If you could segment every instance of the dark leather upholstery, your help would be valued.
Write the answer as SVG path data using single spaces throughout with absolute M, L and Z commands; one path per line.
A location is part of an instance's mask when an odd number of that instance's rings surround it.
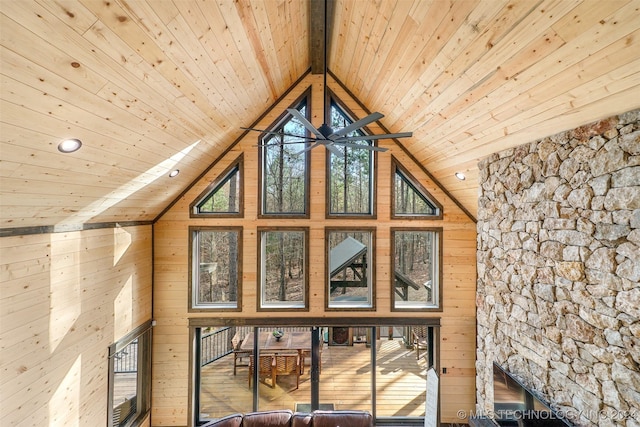
M 242 426 L 245 427 L 290 427 L 293 412 L 290 410 L 274 410 L 272 411 L 268 411 L 254 412 L 245 414 Z
M 291 427 L 311 427 L 313 424 L 313 415 L 309 413 L 296 412 L 293 416 L 291 424 Z
M 239 413 L 229 415 L 214 421 L 210 422 L 201 427 L 241 427 L 243 419 L 243 415 Z
M 340 411 L 324 411 L 318 410 L 313 412 L 313 427 L 371 427 L 373 424 L 372 415 L 366 412 L 344 410 Z
M 370 413 L 363 411 L 342 410 L 338 411 L 326 411 L 318 410 L 311 413 L 294 413 L 290 410 L 275 410 L 271 411 L 252 412 L 245 414 L 233 414 L 217 420 L 210 422 L 201 427 L 373 427 L 373 419 Z

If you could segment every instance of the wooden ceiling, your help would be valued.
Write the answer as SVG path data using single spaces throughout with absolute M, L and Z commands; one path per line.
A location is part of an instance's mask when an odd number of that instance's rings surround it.
M 311 67 L 310 0 L 80 0 L 0 1 L 1 22 L 0 193 L 0 229 L 49 226 L 64 227 L 101 222 L 152 221 L 242 134 L 241 127 L 250 126 Z M 335 0 L 328 68 L 368 110 L 386 114 L 380 123 L 391 132 L 414 131 L 414 137 L 399 141 L 473 216 L 477 210 L 477 161 L 490 154 L 606 117 L 640 107 L 640 0 Z M 85 144 L 76 154 L 58 153 L 57 144 L 66 137 L 80 138 Z M 456 170 L 468 175 L 464 182 L 453 178 Z M 167 176 L 174 167 L 182 172 L 174 179 Z

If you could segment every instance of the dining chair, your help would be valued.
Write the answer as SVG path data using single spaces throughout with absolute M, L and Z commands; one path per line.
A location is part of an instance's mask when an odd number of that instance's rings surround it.
M 298 353 L 293 354 L 279 354 L 275 355 L 275 372 L 273 378 L 273 384 L 275 385 L 277 376 L 296 375 L 296 389 L 299 389 L 299 384 L 300 376 L 302 372 L 302 360 Z
M 271 382 L 271 387 L 275 389 L 276 381 L 276 360 L 274 354 L 260 354 L 258 364 L 258 375 L 260 380 L 270 378 Z M 253 355 L 249 355 L 249 365 L 248 384 L 250 389 L 255 369 L 255 359 Z
M 416 358 L 419 359 L 420 355 L 420 350 L 427 350 L 428 347 L 427 328 L 426 326 L 413 326 L 412 329 L 412 343 L 416 351 Z
M 301 374 L 304 374 L 304 369 L 306 362 L 307 358 L 309 358 L 311 364 L 312 352 L 311 350 L 303 350 L 301 353 L 302 358 L 301 363 Z M 324 341 L 321 337 L 319 344 L 319 356 L 320 356 L 318 360 L 318 372 L 321 373 L 322 367 L 322 352 L 324 345 Z
M 240 347 L 242 343 L 242 338 L 237 332 L 232 339 L 233 357 L 234 355 L 233 364 L 233 373 L 235 377 L 238 367 L 248 367 L 249 363 L 247 359 L 252 352 L 247 350 L 242 350 Z

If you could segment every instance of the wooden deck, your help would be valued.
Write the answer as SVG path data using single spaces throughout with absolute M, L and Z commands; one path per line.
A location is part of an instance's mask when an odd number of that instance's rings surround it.
M 423 358 L 417 361 L 415 351 L 406 347 L 401 339 L 389 340 L 377 340 L 377 416 L 424 416 L 426 377 L 426 364 Z M 322 352 L 322 369 L 320 377 L 320 403 L 333 405 L 334 409 L 358 409 L 371 411 L 371 365 L 370 360 L 371 348 L 362 343 L 357 343 L 352 346 L 324 346 Z M 202 368 L 200 401 L 202 419 L 217 418 L 235 412 L 247 412 L 251 410 L 253 399 L 251 390 L 248 386 L 248 367 L 238 368 L 237 376 L 233 376 L 233 356 L 229 355 Z M 296 404 L 308 404 L 310 400 L 310 385 L 309 366 L 305 366 L 299 389 L 295 390 L 295 377 L 278 377 L 276 387 L 272 388 L 269 379 L 259 384 L 259 410 L 286 409 L 296 410 Z

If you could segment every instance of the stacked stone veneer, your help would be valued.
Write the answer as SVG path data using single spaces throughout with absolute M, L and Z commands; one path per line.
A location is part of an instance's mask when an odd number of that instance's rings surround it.
M 478 218 L 477 355 L 477 399 L 479 412 L 491 413 L 493 406 L 492 363 L 496 362 L 513 374 L 543 399 L 574 418 L 574 423 L 583 426 L 640 426 L 640 114 L 637 110 L 493 155 L 480 163 L 480 188 Z

